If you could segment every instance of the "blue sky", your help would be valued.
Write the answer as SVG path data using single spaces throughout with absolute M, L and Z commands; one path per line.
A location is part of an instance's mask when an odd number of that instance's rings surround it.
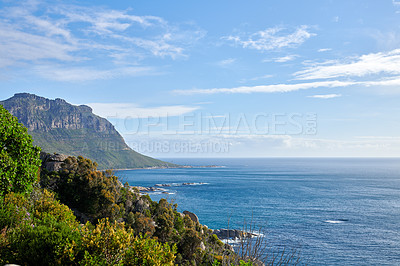
M 140 152 L 157 157 L 240 157 L 367 156 L 371 157 L 400 156 L 400 1 L 389 0 L 337 1 L 181 1 L 12 1 L 2 0 L 0 6 L 0 99 L 6 99 L 18 92 L 28 92 L 49 98 L 62 98 L 73 104 L 85 104 L 91 106 L 96 114 L 108 118 L 125 138 L 128 144 Z

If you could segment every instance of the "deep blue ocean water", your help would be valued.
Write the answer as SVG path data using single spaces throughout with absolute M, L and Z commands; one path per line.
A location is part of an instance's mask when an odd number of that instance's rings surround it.
M 342 158 L 338 159 L 296 158 L 265 158 L 261 159 L 166 159 L 171 162 L 188 165 L 217 165 L 225 167 L 217 168 L 165 169 L 116 171 L 123 182 L 128 181 L 130 185 L 151 186 L 161 183 L 166 184 L 191 182 L 207 184 L 190 186 L 174 186 L 166 188 L 171 194 L 151 194 L 152 200 L 158 200 L 163 197 L 178 204 L 180 211 L 188 210 L 197 214 L 201 223 L 213 229 L 224 228 L 234 228 L 241 229 L 245 220 L 265 229 L 272 245 L 282 245 L 289 249 L 300 249 L 302 261 L 310 265 L 400 265 L 400 159 L 366 159 Z

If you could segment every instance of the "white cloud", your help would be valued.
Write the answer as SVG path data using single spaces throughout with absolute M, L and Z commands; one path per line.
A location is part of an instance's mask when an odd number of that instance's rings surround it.
M 144 133 L 124 134 L 127 143 L 138 150 L 139 152 L 161 156 L 193 156 L 198 157 L 201 153 L 211 154 L 216 157 L 275 157 L 279 156 L 290 157 L 296 156 L 303 157 L 311 156 L 332 157 L 367 157 L 398 156 L 400 149 L 400 138 L 392 137 L 355 138 L 350 140 L 328 139 L 316 138 L 313 136 L 269 135 L 211 134 L 204 135 L 182 134 L 175 132 L 161 133 Z M 154 146 L 161 143 L 170 149 L 154 149 Z M 210 147 L 207 149 L 196 149 L 197 144 L 204 147 Z M 194 147 L 193 151 L 187 147 Z M 228 147 L 223 149 L 219 147 Z
M 50 36 L 42 36 L 24 32 L 18 29 L 13 25 L 11 25 L 0 22 L 0 52 L 1 58 L 0 63 L 0 67 L 4 67 L 16 64 L 27 63 L 25 62 L 49 59 L 53 59 L 61 61 L 78 61 L 80 57 L 70 54 L 78 49 L 76 46 L 70 43 L 64 41 L 60 41 Z
M 364 139 L 344 140 L 328 139 L 296 138 L 292 137 L 287 140 L 287 147 L 292 149 L 301 148 L 311 148 L 316 150 L 318 149 L 322 150 L 329 155 L 330 152 L 341 152 L 340 156 L 346 156 L 345 151 L 355 151 L 360 153 L 359 155 L 366 156 L 380 156 L 385 155 L 383 150 L 394 150 L 400 151 L 400 139 L 381 139 L 377 138 L 373 139 Z M 364 151 L 371 153 L 369 154 L 361 153 Z
M 131 65 L 137 64 L 137 60 L 147 57 L 169 57 L 173 59 L 180 57 L 186 57 L 188 47 L 205 35 L 204 31 L 198 28 L 193 24 L 183 25 L 171 24 L 160 17 L 152 16 L 139 16 L 131 14 L 131 10 L 116 10 L 93 6 L 80 6 L 72 4 L 52 3 L 43 0 L 37 1 L 6 2 L 0 11 L 1 20 L 0 25 L 0 67 L 4 67 L 23 64 L 25 65 L 34 63 L 36 66 L 51 67 L 54 62 L 67 64 L 72 61 L 76 62 L 96 60 L 100 58 L 103 62 L 112 64 L 116 62 Z M 139 38 L 138 32 L 142 33 Z
M 202 89 L 178 90 L 172 91 L 179 94 L 189 95 L 194 94 L 206 94 L 229 93 L 268 93 L 289 92 L 307 89 L 316 88 L 322 87 L 331 88 L 345 87 L 357 84 L 356 82 L 346 81 L 323 81 L 319 82 L 302 83 L 292 84 L 281 84 L 271 85 L 249 86 L 244 86 L 232 88 L 224 88 Z
M 400 141 L 400 137 L 396 136 L 357 136 L 356 138 L 362 139 L 379 140 L 395 140 Z
M 396 75 L 400 74 L 400 49 L 396 49 L 388 52 L 372 53 L 348 60 L 350 62 L 326 62 L 320 65 L 312 66 L 304 70 L 294 73 L 297 79 L 305 80 L 318 79 L 324 79 L 344 77 L 361 77 L 369 75 L 380 74 L 384 73 L 385 74 Z
M 316 95 L 308 96 L 306 97 L 313 98 L 324 99 L 328 99 L 340 97 L 343 95 L 340 94 L 326 94 L 322 95 Z
M 89 103 L 85 104 L 92 108 L 94 113 L 102 117 L 109 118 L 119 118 L 123 119 L 130 118 L 142 118 L 157 117 L 178 116 L 189 113 L 199 109 L 199 107 L 195 106 L 174 105 L 168 106 L 146 107 L 142 107 L 134 104 L 128 103 Z
M 236 59 L 234 58 L 227 58 L 229 59 L 222 60 L 217 62 L 217 65 L 221 67 L 225 67 L 231 65 L 236 62 Z
M 302 80 L 313 80 L 322 79 L 318 81 L 289 84 L 273 84 L 253 86 L 244 86 L 229 88 L 195 89 L 183 90 L 175 90 L 174 93 L 185 94 L 205 94 L 228 93 L 266 93 L 289 92 L 307 89 L 320 88 L 333 88 L 355 86 L 355 85 L 368 87 L 375 86 L 387 87 L 391 88 L 400 86 L 400 49 L 396 49 L 388 52 L 373 53 L 360 56 L 356 58 L 348 59 L 347 62 L 331 61 L 327 61 L 320 64 L 314 64 L 304 70 L 294 73 L 297 79 Z M 327 94 L 330 96 L 326 96 L 321 95 L 313 98 L 327 98 L 339 97 L 335 94 Z M 343 78 L 347 78 L 344 80 L 339 80 Z M 353 78 L 351 81 L 349 78 Z
M 277 62 L 281 63 L 291 61 L 297 58 L 299 56 L 297 55 L 289 55 L 282 57 L 274 58 L 274 61 Z
M 232 94 L 241 93 L 283 93 L 316 88 L 336 88 L 353 86 L 357 85 L 362 86 L 387 86 L 389 87 L 400 86 L 400 76 L 396 76 L 396 77 L 384 79 L 377 80 L 363 81 L 347 81 L 333 80 L 310 82 L 305 83 L 285 84 L 262 85 L 256 86 L 243 86 L 231 88 L 222 88 L 202 89 L 174 90 L 173 93 L 185 95 L 202 94 L 209 94 L 228 93 Z
M 400 86 L 400 76 L 398 76 L 396 77 L 383 79 L 379 80 L 369 81 L 360 82 L 358 83 L 366 86 Z
M 303 25 L 296 28 L 294 32 L 288 33 L 284 28 L 280 27 L 266 28 L 268 29 L 251 34 L 245 34 L 245 36 L 232 35 L 223 37 L 223 39 L 233 42 L 245 48 L 256 49 L 254 50 L 264 51 L 278 49 L 288 47 L 292 47 L 300 45 L 308 39 L 316 34 L 309 32 L 309 27 L 304 25 Z
M 77 82 L 97 80 L 104 80 L 111 79 L 119 77 L 128 76 L 156 75 L 158 71 L 154 68 L 150 67 L 127 67 L 104 70 L 100 70 L 91 68 L 81 67 L 70 67 L 72 68 L 53 66 L 39 66 L 34 68 L 34 71 L 41 76 L 45 78 L 50 80 L 70 82 Z
M 386 51 L 396 49 L 400 47 L 400 34 L 398 30 L 397 29 L 393 30 L 372 29 L 369 29 L 365 31 L 368 36 L 376 41 L 377 45 L 381 50 L 385 50 Z
M 242 79 L 238 82 L 243 83 L 245 83 L 249 81 L 255 81 L 264 79 L 268 79 L 274 77 L 274 75 L 268 74 L 266 75 L 264 75 L 251 78 L 247 79 Z
M 264 75 L 252 78 L 249 80 L 254 80 L 267 79 L 272 77 L 275 75 L 269 74 L 265 75 Z
M 333 49 L 329 48 L 322 48 L 317 51 L 319 52 L 323 52 L 330 51 Z

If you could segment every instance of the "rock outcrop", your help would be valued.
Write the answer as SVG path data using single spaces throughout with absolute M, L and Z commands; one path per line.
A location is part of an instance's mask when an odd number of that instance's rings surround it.
M 199 220 L 196 214 L 193 213 L 188 211 L 184 211 L 183 214 L 189 216 L 189 217 L 195 224 L 199 223 Z
M 69 158 L 68 157 L 67 155 L 59 154 L 49 154 L 42 152 L 41 151 L 40 157 L 42 161 L 42 169 L 45 169 L 51 172 L 53 171 L 57 171 L 62 168 L 61 167 L 65 159 Z
M 219 239 L 234 239 L 251 238 L 257 236 L 257 235 L 252 233 L 246 232 L 240 230 L 232 229 L 218 229 L 213 231 L 213 234 L 217 235 Z
M 69 104 L 64 100 L 59 98 L 52 100 L 37 96 L 33 94 L 25 93 L 17 93 L 11 98 L 1 103 L 9 112 L 18 118 L 21 123 L 31 131 L 49 132 L 53 129 L 91 129 L 97 132 L 102 132 L 110 134 L 115 128 L 106 119 L 98 117 L 92 114 L 92 110 L 89 106 L 83 105 L 77 106 Z
M 149 209 L 150 205 L 149 204 L 145 199 L 144 201 L 141 197 L 137 202 L 136 200 L 135 207 L 135 211 L 138 212 L 142 212 L 147 209 Z

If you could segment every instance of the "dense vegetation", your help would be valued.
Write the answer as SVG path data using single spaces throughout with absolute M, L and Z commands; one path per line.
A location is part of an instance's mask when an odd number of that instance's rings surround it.
M 158 202 L 152 201 L 148 195 L 142 195 L 127 185 L 123 186 L 110 171 L 101 172 L 96 170 L 96 164 L 82 157 L 69 157 L 59 172 L 42 171 L 40 181 L 32 192 L 25 196 L 17 193 L 8 193 L 1 199 L 0 220 L 1 235 L 0 240 L 0 263 L 16 263 L 33 265 L 42 264 L 125 265 L 208 265 L 236 260 L 235 254 L 222 243 L 207 227 L 192 221 L 189 217 L 177 212 L 177 206 L 162 199 Z
M 0 186 L 0 197 L 9 192 L 22 192 L 29 191 L 33 182 L 36 180 L 40 162 L 39 155 L 40 149 L 32 145 L 32 137 L 27 133 L 27 129 L 14 117 L 0 105 Z
M 38 171 L 39 150 L 32 146 L 32 140 L 21 125 L 1 107 L 1 125 L 7 125 L 2 128 L 1 135 L 3 143 L 1 148 L 2 168 L 2 192 L 0 196 L 0 264 L 13 263 L 24 265 L 202 265 L 236 264 L 251 265 L 240 260 L 234 252 L 220 241 L 207 227 L 192 221 L 189 216 L 179 213 L 176 206 L 162 199 L 158 202 L 152 201 L 148 195 L 141 195 L 127 184 L 122 185 L 111 171 L 98 171 L 96 163 L 82 157 L 68 157 L 58 171 L 49 172 L 43 168 L 38 179 Z M 6 162 L 13 166 L 8 168 Z
M 41 171 L 40 187 L 53 191 L 59 200 L 67 205 L 73 210 L 81 222 L 89 222 L 94 225 L 105 227 L 110 225 L 103 222 L 115 223 L 122 224 L 128 234 L 139 239 L 152 239 L 153 243 L 158 243 L 169 249 L 166 255 L 174 257 L 174 263 L 181 264 L 202 264 L 206 265 L 233 258 L 234 253 L 212 234 L 212 230 L 198 223 L 194 223 L 189 216 L 177 212 L 177 205 L 169 203 L 166 199 L 162 199 L 158 202 L 152 201 L 148 195 L 142 195 L 128 184 L 122 185 L 111 171 L 96 171 L 96 163 L 82 157 L 69 157 L 64 162 L 61 169 L 57 172 L 49 172 L 45 170 Z

